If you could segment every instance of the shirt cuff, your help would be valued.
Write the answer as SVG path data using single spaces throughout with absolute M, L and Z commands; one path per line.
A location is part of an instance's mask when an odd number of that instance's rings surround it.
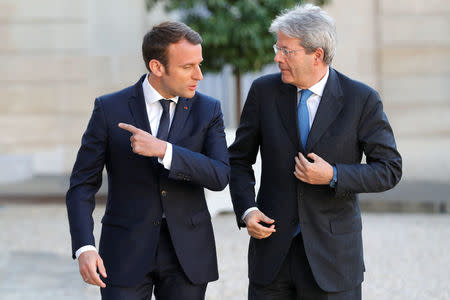
M 79 256 L 83 253 L 87 251 L 93 250 L 97 252 L 97 250 L 94 246 L 90 245 L 85 245 L 87 246 L 84 246 L 78 249 L 75 254 L 76 258 L 78 259 Z
M 163 164 L 164 168 L 170 171 L 172 159 L 173 148 L 171 143 L 167 143 L 166 151 L 164 156 L 161 160 L 161 158 L 158 158 L 158 162 L 162 164 Z
M 258 208 L 256 207 L 250 207 L 252 208 L 248 208 L 243 214 L 241 218 L 244 222 L 245 224 L 245 218 L 251 211 L 258 210 Z

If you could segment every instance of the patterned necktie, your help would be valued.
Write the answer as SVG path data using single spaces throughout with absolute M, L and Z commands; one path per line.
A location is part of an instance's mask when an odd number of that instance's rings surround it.
M 162 140 L 167 141 L 169 131 L 170 119 L 170 111 L 169 111 L 172 100 L 168 99 L 161 99 L 159 101 L 163 109 L 163 112 L 161 116 L 159 125 L 157 135 L 156 137 Z
M 309 119 L 309 113 L 306 100 L 313 94 L 310 90 L 305 89 L 307 90 L 301 90 L 300 93 L 301 94 L 300 98 L 300 102 L 298 105 L 298 112 L 297 110 L 300 136 L 303 147 L 303 149 L 305 149 L 308 136 L 310 128 Z

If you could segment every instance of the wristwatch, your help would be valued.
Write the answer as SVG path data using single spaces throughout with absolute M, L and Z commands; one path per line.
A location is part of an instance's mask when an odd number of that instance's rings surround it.
M 333 165 L 333 176 L 329 183 L 329 185 L 331 188 L 335 188 L 337 183 L 337 170 L 336 166 Z

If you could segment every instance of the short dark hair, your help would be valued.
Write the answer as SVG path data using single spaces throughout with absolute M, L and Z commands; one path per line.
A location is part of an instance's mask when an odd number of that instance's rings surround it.
M 157 60 L 166 67 L 168 63 L 167 50 L 170 44 L 176 43 L 183 39 L 185 39 L 193 45 L 202 44 L 202 37 L 195 31 L 185 24 L 180 22 L 172 21 L 167 21 L 154 26 L 143 38 L 142 49 L 143 58 L 147 68 L 150 72 L 149 63 L 153 58 Z

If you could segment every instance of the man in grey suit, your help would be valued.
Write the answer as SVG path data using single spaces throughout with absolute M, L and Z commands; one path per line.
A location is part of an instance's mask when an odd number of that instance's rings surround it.
M 270 31 L 276 35 L 275 60 L 282 72 L 261 77 L 252 84 L 244 107 L 235 141 L 229 148 L 231 169 L 230 189 L 239 228 L 246 226 L 250 236 L 249 253 L 249 299 L 312 299 L 361 299 L 361 283 L 365 272 L 361 232 L 362 227 L 358 193 L 386 191 L 399 183 L 402 172 L 401 156 L 398 152 L 391 127 L 384 112 L 378 93 L 367 85 L 351 79 L 330 67 L 335 52 L 336 36 L 334 22 L 328 14 L 315 5 L 307 4 L 287 11 L 272 22 Z M 259 150 L 262 161 L 261 187 L 256 198 L 254 188 L 255 180 L 252 166 L 255 162 Z M 367 159 L 362 162 L 363 153 Z

